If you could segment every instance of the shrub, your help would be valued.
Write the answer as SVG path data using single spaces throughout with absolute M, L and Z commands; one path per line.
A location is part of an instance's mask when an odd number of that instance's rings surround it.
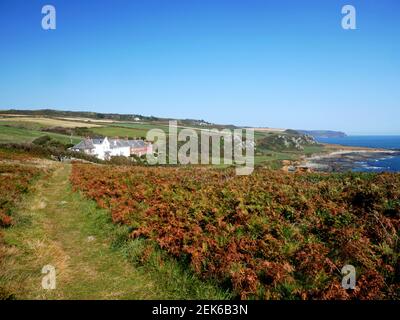
M 250 176 L 236 176 L 233 169 L 222 170 L 197 167 L 188 168 L 122 167 L 111 167 L 75 164 L 70 178 L 74 188 L 80 190 L 87 196 L 97 201 L 99 205 L 110 210 L 114 222 L 132 227 L 131 237 L 135 239 L 145 238 L 154 242 L 169 254 L 190 265 L 191 269 L 202 277 L 215 279 L 223 286 L 229 286 L 239 298 L 298 299 L 361 299 L 400 298 L 398 278 L 400 268 L 398 264 L 400 217 L 392 212 L 398 210 L 397 202 L 400 197 L 400 175 L 387 173 L 370 175 L 352 173 L 339 175 L 313 174 L 306 173 L 290 174 L 262 169 L 257 170 Z M 341 277 L 340 270 L 346 264 L 353 264 L 357 270 L 357 290 L 348 292 L 340 286 Z

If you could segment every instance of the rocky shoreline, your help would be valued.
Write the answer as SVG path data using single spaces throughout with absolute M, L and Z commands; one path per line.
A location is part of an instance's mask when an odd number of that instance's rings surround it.
M 343 150 L 334 151 L 326 154 L 321 154 L 306 158 L 304 160 L 299 166 L 303 171 L 326 172 L 341 172 L 350 171 L 359 167 L 361 163 L 369 160 L 380 159 L 400 155 L 400 151 L 380 149 L 363 149 L 357 148 L 355 149 L 347 148 Z

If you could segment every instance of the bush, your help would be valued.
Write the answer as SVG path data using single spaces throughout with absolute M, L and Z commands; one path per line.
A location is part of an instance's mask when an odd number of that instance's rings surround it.
M 72 151 L 66 149 L 68 145 L 59 146 L 56 144 L 49 144 L 43 145 L 31 143 L 18 144 L 14 143 L 10 143 L 6 144 L 2 144 L 1 147 L 2 149 L 10 151 L 22 152 L 28 155 L 50 159 L 55 158 L 59 159 L 64 158 L 73 158 L 80 159 L 95 163 L 105 163 L 105 161 L 99 159 L 94 156 L 85 154 L 86 153 Z
M 192 269 L 202 277 L 215 279 L 222 285 L 229 285 L 236 295 L 241 298 L 284 299 L 400 299 L 398 279 L 400 267 L 398 263 L 400 219 L 397 213 L 400 196 L 400 174 L 394 174 L 288 174 L 262 169 L 257 170 L 250 176 L 238 177 L 232 169 L 218 170 L 198 168 L 110 167 L 75 164 L 71 178 L 74 187 L 98 202 L 101 207 L 111 209 L 112 221 L 132 227 L 131 237 L 135 239 L 147 238 L 181 261 L 188 261 Z M 358 289 L 349 293 L 340 286 L 341 277 L 340 270 L 346 264 L 354 265 L 357 269 Z

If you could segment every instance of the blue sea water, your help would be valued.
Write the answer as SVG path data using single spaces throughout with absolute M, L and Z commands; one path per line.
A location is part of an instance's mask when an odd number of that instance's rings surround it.
M 395 150 L 400 150 L 400 136 L 346 136 L 348 137 L 336 138 L 317 138 L 316 141 L 323 143 L 338 144 L 348 146 L 380 148 Z M 400 155 L 395 155 L 382 158 L 371 159 L 357 163 L 353 171 L 374 172 L 380 172 L 384 171 L 393 172 L 400 172 Z

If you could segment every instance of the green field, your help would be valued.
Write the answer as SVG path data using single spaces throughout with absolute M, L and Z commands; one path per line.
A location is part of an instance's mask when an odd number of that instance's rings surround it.
M 42 129 L 47 128 L 47 126 L 40 123 L 35 122 L 21 121 L 6 120 L 8 121 L 1 120 L 3 121 L 0 121 L 0 126 L 4 126 L 18 128 L 32 130 L 40 131 Z
M 100 135 L 115 138 L 113 137 L 118 137 L 122 138 L 126 137 L 133 138 L 146 137 L 147 129 L 133 128 L 122 127 L 110 126 L 105 126 L 107 127 L 102 127 L 90 128 L 90 131 Z
M 126 123 L 118 123 L 114 124 L 111 124 L 107 126 L 101 127 L 90 128 L 90 131 L 100 135 L 111 137 L 123 137 L 136 138 L 140 137 L 145 138 L 149 130 L 155 129 L 159 129 L 163 131 L 167 134 L 169 133 L 169 126 L 162 124 L 148 124 Z M 177 131 L 180 132 L 183 128 L 178 126 Z M 193 129 L 200 134 L 200 131 L 195 128 Z
M 14 127 L 4 126 L 6 125 L 0 125 L 0 143 L 26 143 L 31 142 L 37 138 L 44 136 L 49 136 L 53 139 L 62 143 L 66 144 L 71 143 L 71 137 L 64 135 L 55 133 L 45 132 L 40 131 Z M 83 139 L 79 137 L 73 136 L 72 139 L 72 143 L 76 144 Z
M 296 155 L 292 153 L 276 152 L 272 151 L 268 153 L 263 155 L 256 155 L 255 158 L 255 164 L 259 165 L 262 164 L 268 164 L 268 163 L 273 161 L 288 160 L 294 160 L 296 159 Z
M 325 151 L 325 149 L 323 145 L 316 145 L 314 146 L 305 146 L 303 151 L 301 152 L 303 153 L 307 156 L 311 156 L 313 154 L 317 153 L 321 153 Z
M 164 130 L 168 130 L 168 125 L 160 124 L 155 124 L 135 123 L 112 123 L 114 124 L 110 124 L 110 126 L 117 127 L 131 128 L 134 129 L 147 131 L 152 129 L 157 128 Z

